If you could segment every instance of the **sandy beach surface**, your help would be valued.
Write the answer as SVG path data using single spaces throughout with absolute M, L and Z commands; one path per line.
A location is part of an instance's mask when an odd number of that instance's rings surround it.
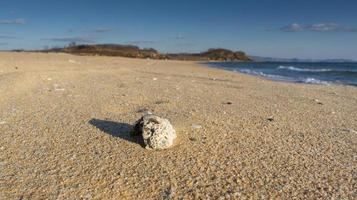
M 0 199 L 269 199 L 357 199 L 357 88 L 350 86 L 331 86 L 284 83 L 206 67 L 194 62 L 134 59 L 114 57 L 78 56 L 63 54 L 21 53 L 9 53 L 1 52 L 0 60 Z M 130 127 L 147 110 L 169 119 L 174 126 L 178 136 L 174 146 L 168 150 L 158 151 L 145 150 L 139 140 L 129 136 Z

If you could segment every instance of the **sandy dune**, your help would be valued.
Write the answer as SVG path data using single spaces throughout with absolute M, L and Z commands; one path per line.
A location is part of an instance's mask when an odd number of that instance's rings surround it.
M 60 54 L 14 53 L 0 53 L 0 199 L 219 199 L 269 199 L 313 199 L 320 198 L 357 199 L 357 88 L 349 86 L 327 86 L 281 83 L 205 67 L 193 62 L 146 60 L 109 57 L 91 57 Z M 170 120 L 176 129 L 178 138 L 174 147 L 164 151 L 149 151 L 143 148 L 136 138 L 130 138 L 128 131 L 146 109 Z

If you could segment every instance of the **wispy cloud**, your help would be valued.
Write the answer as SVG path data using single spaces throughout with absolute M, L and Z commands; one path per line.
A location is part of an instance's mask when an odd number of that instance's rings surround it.
M 11 25 L 9 24 L 18 25 L 22 25 L 26 24 L 26 20 L 22 19 L 14 19 L 12 20 L 0 20 L 0 24 L 7 24 Z
M 280 30 L 284 32 L 298 32 L 303 30 L 304 29 L 300 24 L 296 23 L 294 23 L 290 24 L 291 25 L 281 27 Z
M 306 29 L 311 31 L 318 32 L 357 32 L 357 28 L 343 26 L 336 23 L 316 23 L 318 24 L 313 24 L 306 27 Z
M 330 32 L 339 31 L 341 28 L 341 26 L 335 23 L 316 23 L 318 24 L 314 24 L 306 26 L 306 30 L 308 30 L 316 32 Z
M 56 42 L 65 42 L 70 43 L 68 42 L 84 43 L 93 43 L 94 41 L 90 39 L 89 39 L 86 37 L 79 36 L 77 37 L 57 37 L 49 38 L 45 39 L 48 40 Z
M 299 32 L 303 31 L 320 32 L 357 32 L 357 28 L 344 26 L 336 23 L 331 22 L 329 23 L 318 23 L 307 25 L 301 25 L 297 23 L 293 23 L 287 26 L 284 26 L 278 29 L 281 31 L 286 32 Z
M 0 39 L 15 39 L 19 38 L 19 37 L 7 35 L 0 35 Z
M 114 30 L 111 28 L 97 28 L 93 30 L 92 31 L 92 32 L 99 33 L 113 32 L 112 31 Z

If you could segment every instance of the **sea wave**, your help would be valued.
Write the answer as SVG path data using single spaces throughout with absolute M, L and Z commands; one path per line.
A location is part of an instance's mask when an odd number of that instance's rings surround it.
M 247 69 L 239 69 L 241 70 L 237 70 L 240 72 L 253 75 L 261 76 L 266 77 L 270 79 L 286 81 L 294 81 L 293 79 L 288 77 L 277 75 L 263 73 L 262 71 L 258 71 Z
M 210 65 L 218 68 L 222 68 L 230 71 L 234 71 L 238 72 L 262 77 L 267 79 L 288 82 L 293 82 L 311 84 L 321 84 L 325 85 L 338 84 L 344 84 L 357 86 L 357 64 L 345 63 L 276 63 L 229 63 L 226 62 L 222 63 L 215 63 L 215 65 L 210 64 Z
M 330 85 L 330 82 L 321 80 L 315 78 L 307 77 L 309 78 L 305 78 L 300 81 L 300 82 L 304 83 L 313 84 L 317 84 Z
M 334 71 L 331 69 L 316 69 L 304 68 L 300 68 L 292 66 L 285 66 L 281 65 L 277 68 L 280 69 L 282 69 L 294 71 L 307 72 L 325 72 Z
M 305 78 L 289 77 L 279 75 L 267 74 L 260 71 L 258 71 L 247 69 L 242 69 L 238 71 L 247 74 L 261 76 L 272 80 L 276 80 L 292 82 L 297 82 L 311 84 L 315 84 L 330 85 L 331 83 L 327 81 L 325 81 L 315 78 L 309 77 Z

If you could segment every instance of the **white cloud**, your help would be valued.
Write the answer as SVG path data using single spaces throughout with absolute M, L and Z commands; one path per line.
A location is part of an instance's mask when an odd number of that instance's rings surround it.
M 336 23 L 331 22 L 329 23 L 318 23 L 307 25 L 301 25 L 297 23 L 294 23 L 287 26 L 282 27 L 278 30 L 280 30 L 284 32 L 298 32 L 302 31 L 321 32 L 357 32 L 357 28 L 349 27 L 344 26 Z

